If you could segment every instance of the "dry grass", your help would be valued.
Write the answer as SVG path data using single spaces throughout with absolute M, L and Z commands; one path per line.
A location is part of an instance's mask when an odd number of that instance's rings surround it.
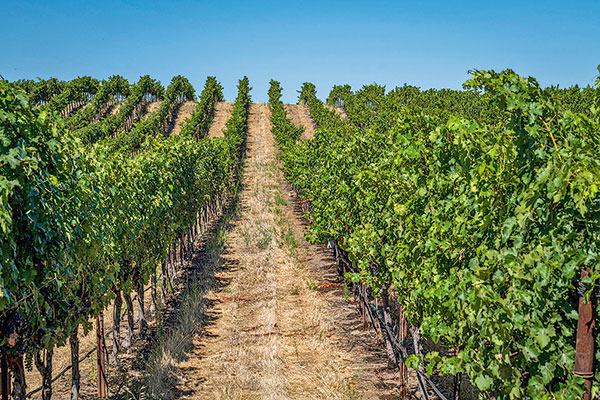
M 173 325 L 165 332 L 159 334 L 157 345 L 151 353 L 145 385 L 149 398 L 164 399 L 173 398 L 172 388 L 176 386 L 178 373 L 177 364 L 185 359 L 186 352 L 192 347 L 194 337 L 198 331 L 203 314 L 204 307 L 201 287 L 195 285 L 188 288 Z
M 161 327 L 151 351 L 140 394 L 143 398 L 160 399 L 171 399 L 182 395 L 177 389 L 181 378 L 182 372 L 178 365 L 187 359 L 187 354 L 194 346 L 206 318 L 206 300 L 203 294 L 217 285 L 216 272 L 221 269 L 223 262 L 222 256 L 225 236 L 231 221 L 238 213 L 238 198 L 235 192 L 233 198 L 215 227 L 207 232 L 201 248 L 201 255 L 195 263 L 195 268 L 191 269 L 186 279 L 186 287 L 179 294 L 180 301 L 173 319 L 165 322 Z
M 302 232 L 295 230 L 291 202 L 287 193 L 282 192 L 283 180 L 275 156 L 267 105 L 252 105 L 245 182 L 245 188 L 241 195 L 242 214 L 225 238 L 224 269 L 216 278 L 228 285 L 208 292 L 205 297 L 214 304 L 207 312 L 207 317 L 211 322 L 197 339 L 189 359 L 179 364 L 181 372 L 179 388 L 186 399 L 356 399 L 360 397 L 355 383 L 357 372 L 349 354 L 336 345 L 335 326 L 324 310 L 324 300 L 315 293 L 314 280 L 303 263 L 302 249 L 299 248 Z

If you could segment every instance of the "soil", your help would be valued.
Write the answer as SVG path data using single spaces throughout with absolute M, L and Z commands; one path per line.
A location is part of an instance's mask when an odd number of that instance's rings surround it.
M 114 115 L 118 113 L 120 108 L 123 104 L 125 102 L 118 102 L 115 107 L 114 106 L 110 112 L 110 115 Z
M 341 119 L 343 119 L 347 118 L 347 115 L 345 109 L 341 107 L 335 107 L 327 105 L 326 106 L 327 108 L 334 111 L 336 114 L 340 115 Z
M 181 128 L 186 121 L 186 120 L 190 118 L 197 105 L 197 103 L 193 101 L 189 101 L 184 103 L 179 107 L 174 124 L 174 128 L 171 132 L 172 135 L 177 135 L 181 130 Z
M 155 101 L 149 103 L 146 108 L 146 112 L 142 118 L 144 120 L 145 120 L 149 117 L 151 113 L 155 111 L 160 107 L 161 101 Z
M 285 106 L 286 108 L 287 117 L 297 126 L 304 126 L 305 130 L 300 138 L 306 139 L 310 139 L 314 136 L 314 132 L 316 128 L 315 122 L 310 116 L 308 108 L 305 104 L 289 104 Z
M 216 106 L 214 118 L 211 124 L 208 135 L 209 138 L 222 137 L 223 135 L 223 129 L 225 129 L 227 121 L 232 113 L 233 107 L 233 103 L 227 102 L 219 102 Z

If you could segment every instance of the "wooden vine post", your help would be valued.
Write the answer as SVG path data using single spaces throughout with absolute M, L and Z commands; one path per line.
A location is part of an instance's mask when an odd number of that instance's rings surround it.
M 366 310 L 366 306 L 365 302 L 367 297 L 366 285 L 362 284 L 359 283 L 359 289 L 361 292 L 363 301 L 361 301 L 361 311 L 363 322 L 363 329 L 365 329 L 368 327 L 367 320 Z
M 591 400 L 591 394 L 592 382 L 594 375 L 594 331 L 595 325 L 593 297 L 586 304 L 583 293 L 579 293 L 578 319 L 578 323 L 576 341 L 576 352 L 575 359 L 574 374 L 581 377 L 585 380 L 586 392 L 583 396 L 583 400 Z M 581 279 L 590 276 L 590 270 L 588 267 L 581 271 Z
M 401 389 L 400 398 L 404 400 L 409 398 L 408 385 L 408 370 L 405 364 L 405 360 L 402 356 L 399 364 Z M 405 345 L 408 335 L 408 323 L 406 317 L 404 313 L 404 307 L 401 307 L 399 311 L 398 341 L 403 345 Z
M 106 378 L 106 359 L 104 341 L 104 331 L 103 314 L 101 313 L 96 319 L 97 345 L 97 372 L 98 394 L 98 398 L 102 399 L 106 399 L 108 395 L 108 386 Z

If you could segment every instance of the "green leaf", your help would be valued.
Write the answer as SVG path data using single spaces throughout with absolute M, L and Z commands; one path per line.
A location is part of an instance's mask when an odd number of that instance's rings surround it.
M 485 375 L 480 375 L 475 379 L 475 383 L 478 389 L 484 391 L 490 388 L 494 382 L 493 378 L 490 377 L 484 374 Z

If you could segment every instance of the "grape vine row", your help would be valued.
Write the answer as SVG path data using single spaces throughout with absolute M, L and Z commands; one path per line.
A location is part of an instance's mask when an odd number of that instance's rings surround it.
M 466 92 L 437 91 L 423 93 L 411 88 L 400 88 L 386 95 L 383 87 L 372 86 L 353 94 L 349 88 L 337 87 L 330 97 L 330 104 L 345 107 L 348 117 L 343 119 L 316 99 L 314 84 L 305 84 L 300 93 L 318 127 L 314 139 L 297 141 L 293 135 L 278 137 L 286 177 L 312 204 L 310 231 L 316 241 L 335 240 L 359 271 L 346 274 L 349 280 L 366 284 L 375 296 L 392 291 L 411 324 L 418 326 L 424 336 L 456 350 L 454 354 L 427 353 L 426 369 L 448 374 L 466 373 L 484 397 L 509 398 L 579 398 L 585 390 L 582 378 L 573 374 L 577 312 L 577 283 L 581 270 L 590 268 L 591 274 L 581 282 L 588 300 L 600 276 L 598 267 L 600 236 L 600 162 L 597 157 L 600 139 L 600 78 L 595 89 L 580 92 L 592 97 L 577 102 L 582 97 L 569 92 L 542 88 L 534 78 L 525 78 L 509 71 L 476 71 L 465 84 Z M 598 395 L 600 376 L 596 373 L 593 395 Z M 413 356 L 406 361 L 415 368 L 421 360 Z M 582 113 L 581 104 L 590 104 Z
M 231 185 L 235 170 L 239 164 L 247 131 L 247 112 L 250 100 L 248 78 L 241 79 L 233 115 L 223 138 L 199 140 L 193 131 L 170 136 L 165 135 L 165 122 L 183 99 L 192 100 L 194 89 L 182 76 L 175 77 L 167 89 L 161 107 L 146 120 L 138 122 L 130 132 L 121 132 L 116 138 L 106 134 L 116 128 L 146 93 L 161 94 L 157 83 L 144 76 L 132 90 L 125 80 L 117 76 L 103 83 L 91 102 L 83 111 L 63 122 L 53 107 L 35 107 L 23 90 L 5 82 L 0 82 L 0 134 L 2 149 L 0 157 L 0 226 L 2 237 L 0 248 L 0 328 L 2 332 L 1 350 L 14 374 L 13 389 L 16 398 L 25 398 L 24 361 L 31 364 L 32 358 L 44 377 L 43 399 L 51 397 L 51 361 L 53 348 L 77 341 L 79 325 L 91 330 L 90 318 L 100 315 L 111 301 L 120 302 L 122 296 L 131 308 L 131 293 L 135 291 L 143 302 L 144 285 L 156 280 L 157 273 L 172 280 L 174 271 L 167 271 L 177 248 L 181 251 L 187 247 L 207 207 L 214 207 Z M 105 135 L 81 134 L 82 130 L 103 110 L 115 94 L 128 95 L 131 100 L 112 122 L 100 123 Z M 222 99 L 221 88 L 214 79 L 209 79 L 201 97 L 207 99 Z M 209 115 L 216 104 L 211 100 L 202 111 Z M 140 314 L 140 333 L 144 334 L 145 316 Z M 163 281 L 163 295 L 168 289 L 168 282 Z M 118 353 L 118 339 L 113 350 Z

